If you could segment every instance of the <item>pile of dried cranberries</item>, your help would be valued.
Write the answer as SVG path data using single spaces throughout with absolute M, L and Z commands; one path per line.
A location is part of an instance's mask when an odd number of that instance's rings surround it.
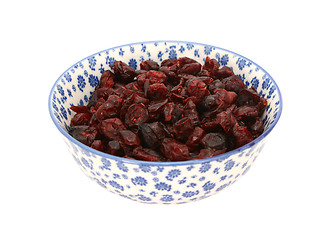
M 182 161 L 212 157 L 245 145 L 260 135 L 264 129 L 261 117 L 267 105 L 267 101 L 259 96 L 255 88 L 247 88 L 241 79 L 227 66 L 220 67 L 218 61 L 207 57 L 203 66 L 195 60 L 186 57 L 182 57 L 178 59 L 168 59 L 159 64 L 150 60 L 140 63 L 140 70 L 136 71 L 125 63 L 120 61 L 115 61 L 111 67 L 113 71 L 109 70 L 104 71 L 101 77 L 100 82 L 93 93 L 87 106 L 72 106 L 71 109 L 76 113 L 72 119 L 69 134 L 80 142 L 100 151 L 114 155 L 128 158 L 155 162 L 160 161 Z

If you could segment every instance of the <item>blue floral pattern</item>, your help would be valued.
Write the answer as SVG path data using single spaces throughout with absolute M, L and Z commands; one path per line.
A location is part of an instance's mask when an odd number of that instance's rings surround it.
M 159 41 L 133 44 L 109 49 L 93 55 L 75 64 L 60 77 L 55 84 L 49 96 L 49 106 L 50 114 L 58 129 L 63 133 L 68 147 L 76 163 L 88 177 L 109 191 L 129 199 L 147 203 L 161 203 L 166 204 L 192 202 L 213 195 L 229 186 L 247 173 L 260 152 L 266 140 L 265 136 L 250 146 L 238 149 L 229 154 L 223 155 L 209 159 L 177 163 L 154 163 L 124 159 L 104 154 L 86 147 L 73 139 L 66 133 L 69 128 L 69 124 L 74 112 L 70 111 L 70 106 L 86 104 L 99 81 L 102 72 L 112 66 L 115 60 L 120 60 L 125 62 L 135 69 L 139 67 L 140 62 L 150 59 L 160 62 L 168 58 L 177 58 L 183 56 L 190 56 L 203 63 L 207 55 L 217 60 L 221 66 L 229 66 L 248 85 L 256 88 L 261 96 L 268 98 L 268 106 L 263 116 L 265 131 L 271 130 L 278 120 L 281 113 L 282 101 L 278 88 L 273 79 L 261 67 L 249 60 L 236 54 L 220 48 L 208 45 L 186 42 L 169 42 Z

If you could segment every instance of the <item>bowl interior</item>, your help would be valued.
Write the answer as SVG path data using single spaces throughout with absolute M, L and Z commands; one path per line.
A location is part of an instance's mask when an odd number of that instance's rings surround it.
M 141 62 L 147 60 L 153 60 L 159 63 L 168 58 L 177 58 L 185 56 L 192 58 L 204 65 L 205 57 L 215 58 L 219 62 L 220 66 L 228 66 L 232 68 L 235 74 L 239 76 L 247 86 L 252 86 L 256 88 L 260 96 L 266 98 L 268 102 L 267 108 L 263 115 L 263 119 L 265 131 L 259 138 L 253 141 L 258 141 L 270 132 L 277 122 L 281 114 L 282 106 L 282 99 L 277 85 L 270 75 L 258 65 L 246 58 L 233 52 L 220 48 L 208 45 L 188 42 L 164 41 L 150 42 L 136 43 L 112 48 L 92 55 L 78 62 L 64 72 L 55 83 L 50 93 L 49 100 L 49 108 L 50 114 L 56 126 L 68 139 L 73 140 L 67 132 L 69 128 L 70 122 L 74 114 L 69 108 L 74 105 L 86 105 L 90 98 L 94 89 L 98 84 L 103 71 L 109 69 L 115 60 L 120 60 L 130 65 L 135 69 L 138 69 Z

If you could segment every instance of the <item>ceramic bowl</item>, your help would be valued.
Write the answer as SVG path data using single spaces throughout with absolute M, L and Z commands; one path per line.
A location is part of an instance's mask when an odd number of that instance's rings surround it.
M 251 60 L 233 52 L 214 46 L 190 42 L 178 41 L 156 41 L 129 44 L 108 49 L 85 58 L 66 70 L 54 84 L 49 97 L 49 111 L 54 124 L 61 133 L 73 158 L 84 173 L 101 186 L 111 192 L 132 200 L 147 203 L 158 203 L 167 204 L 193 202 L 211 196 L 230 186 L 245 174 L 256 160 L 266 141 L 266 137 L 276 125 L 280 117 L 282 109 L 282 98 L 277 84 L 267 72 Z M 103 153 L 93 149 L 77 141 L 67 133 L 73 113 L 69 108 L 73 105 L 86 105 L 104 70 L 109 69 L 115 60 L 120 60 L 137 69 L 142 61 L 150 59 L 159 62 L 169 58 L 177 58 L 185 56 L 195 59 L 203 65 L 205 57 L 215 58 L 221 66 L 228 66 L 232 68 L 235 74 L 241 78 L 247 86 L 255 86 L 260 96 L 268 99 L 268 104 L 263 116 L 265 130 L 263 134 L 253 141 L 237 149 L 215 157 L 205 159 L 176 162 L 151 162 L 128 159 Z

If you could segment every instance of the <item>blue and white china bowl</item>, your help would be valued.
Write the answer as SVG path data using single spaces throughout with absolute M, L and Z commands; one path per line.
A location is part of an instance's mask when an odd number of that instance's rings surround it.
M 90 178 L 111 192 L 132 200 L 147 203 L 160 203 L 164 204 L 183 203 L 199 200 L 213 195 L 231 185 L 247 172 L 257 158 L 265 143 L 268 135 L 278 122 L 282 111 L 282 100 L 280 91 L 276 83 L 268 73 L 258 65 L 250 60 L 236 53 L 214 46 L 190 42 L 178 41 L 154 41 L 129 44 L 108 49 L 92 55 L 78 62 L 63 73 L 55 83 L 50 93 L 49 100 L 49 109 L 51 117 L 55 125 L 61 133 L 73 158 L 84 173 Z M 254 86 L 260 95 L 268 100 L 267 108 L 263 116 L 265 130 L 263 134 L 253 141 L 237 149 L 215 157 L 204 159 L 179 162 L 151 162 L 135 160 L 114 156 L 97 151 L 77 141 L 67 133 L 73 113 L 69 108 L 73 105 L 86 105 L 104 70 L 109 69 L 115 60 L 120 60 L 137 69 L 142 61 L 150 59 L 159 62 L 169 58 L 177 58 L 186 56 L 194 59 L 203 64 L 206 56 L 217 59 L 221 66 L 230 66 L 247 86 Z

